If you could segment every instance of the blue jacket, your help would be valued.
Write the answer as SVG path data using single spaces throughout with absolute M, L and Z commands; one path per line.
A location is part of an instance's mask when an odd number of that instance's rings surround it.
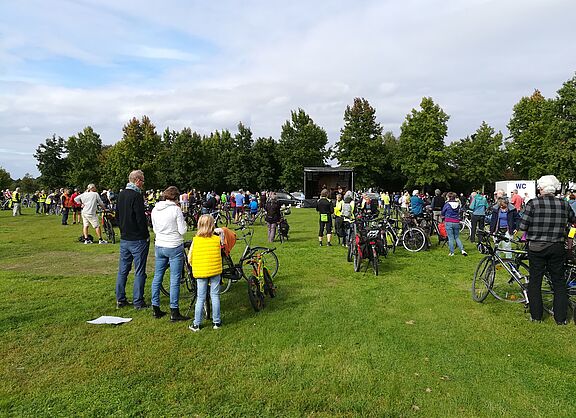
M 413 215 L 420 215 L 422 214 L 425 203 L 420 197 L 416 196 L 411 196 L 410 201 L 411 208 L 410 211 Z
M 485 197 L 480 194 L 477 194 L 474 199 L 470 206 L 470 209 L 473 210 L 473 215 L 485 215 L 486 212 L 488 208 L 488 203 Z
M 508 231 L 511 235 L 518 229 L 520 217 L 516 209 L 513 205 L 509 203 L 508 206 L 507 219 L 508 227 Z M 500 209 L 498 205 L 494 205 L 492 208 L 492 213 L 490 225 L 490 232 L 492 233 L 496 232 L 499 227 L 498 225 L 499 219 L 499 211 Z
M 452 200 L 454 201 L 449 201 L 445 203 L 444 207 L 442 208 L 441 215 L 446 219 L 451 219 L 455 220 L 460 221 L 460 202 L 457 200 Z

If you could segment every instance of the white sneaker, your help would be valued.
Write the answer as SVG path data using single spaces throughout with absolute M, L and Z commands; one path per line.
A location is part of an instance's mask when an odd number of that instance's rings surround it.
M 192 324 L 187 328 L 190 330 L 194 332 L 196 332 L 200 330 L 200 327 L 198 325 Z
M 216 330 L 221 328 L 222 324 L 220 323 L 214 323 L 213 325 L 213 329 L 215 329 Z
M 454 256 L 454 253 L 449 253 L 449 256 Z
M 467 252 L 463 250 L 461 251 L 463 252 L 461 252 L 463 256 L 466 256 L 464 257 L 468 256 Z
M 86 240 L 85 239 L 84 244 L 92 244 L 92 241 L 90 240 Z
M 99 242 L 99 244 L 108 244 L 108 242 L 102 239 L 100 239 Z

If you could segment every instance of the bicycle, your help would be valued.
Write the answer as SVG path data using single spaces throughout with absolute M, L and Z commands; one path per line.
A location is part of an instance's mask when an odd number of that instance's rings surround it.
M 251 305 L 256 312 L 258 312 L 264 308 L 264 295 L 268 295 L 271 299 L 276 296 L 276 288 L 273 282 L 272 277 L 263 260 L 265 254 L 255 251 L 246 263 L 252 266 L 252 274 L 246 278 L 248 286 L 248 297 Z
M 469 241 L 471 237 L 472 225 L 471 218 L 472 214 L 472 210 L 466 210 L 461 212 L 460 231 L 462 234 L 466 229 L 467 231 L 467 238 Z
M 354 224 L 355 234 L 351 240 L 352 250 L 352 256 L 354 263 L 354 270 L 359 273 L 361 266 L 361 262 L 363 258 L 367 258 L 376 276 L 379 274 L 379 256 L 382 255 L 386 257 L 388 253 L 388 247 L 386 243 L 386 239 L 385 230 L 382 224 L 375 218 L 368 218 L 358 217 Z
M 109 210 L 105 210 L 101 212 L 100 211 L 101 219 L 100 223 L 102 227 L 102 231 L 103 231 L 106 237 L 106 241 L 109 243 L 116 244 L 116 237 L 115 232 L 113 226 L 113 222 L 115 219 L 115 214 Z
M 229 290 L 232 284 L 243 278 L 247 279 L 247 275 L 243 268 L 250 263 L 255 254 L 260 254 L 263 263 L 267 268 L 272 278 L 275 277 L 278 271 L 279 263 L 277 255 L 275 253 L 276 248 L 269 248 L 258 246 L 252 248 L 251 243 L 253 234 L 252 230 L 246 231 L 247 227 L 241 227 L 236 231 L 243 231 L 243 235 L 236 238 L 245 242 L 245 247 L 237 263 L 234 263 L 232 256 L 223 254 L 222 259 L 223 267 L 220 293 L 224 293 Z
M 418 252 L 422 250 L 426 245 L 428 241 L 427 240 L 425 231 L 417 225 L 415 218 L 411 215 L 407 214 L 404 214 L 402 220 L 402 245 L 407 251 L 414 252 Z
M 478 247 L 481 252 L 487 254 L 477 265 L 472 282 L 472 299 L 477 302 L 483 302 L 490 293 L 498 300 L 524 304 L 526 310 L 529 303 L 527 289 L 529 278 L 529 267 L 524 261 L 527 256 L 527 249 L 516 249 L 508 250 L 498 249 L 496 243 L 492 241 L 491 236 L 498 241 L 510 241 L 516 244 L 525 245 L 525 243 L 510 239 L 501 234 L 493 234 L 482 231 L 477 231 L 481 239 Z M 542 295 L 544 309 L 551 315 L 553 294 L 549 278 L 545 275 L 542 284 Z M 504 259 L 500 256 L 500 252 L 513 254 L 513 258 Z

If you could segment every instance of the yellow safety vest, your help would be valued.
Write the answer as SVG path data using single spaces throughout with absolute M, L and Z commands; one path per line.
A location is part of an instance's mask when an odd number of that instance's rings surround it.
M 342 216 L 342 214 L 343 200 L 339 200 L 341 201 L 337 201 L 334 210 L 334 215 L 338 217 Z
M 20 198 L 20 193 L 14 192 L 13 191 L 11 198 L 12 202 L 16 203 L 20 203 L 21 199 Z
M 40 194 L 39 197 L 39 203 L 44 203 L 46 202 L 46 198 L 47 198 L 46 194 Z
M 216 235 L 209 237 L 202 237 L 196 236 L 193 240 L 193 246 L 189 256 L 191 260 L 192 270 L 193 276 L 196 278 L 209 278 L 218 275 L 222 273 L 222 264 L 220 240 L 220 236 Z

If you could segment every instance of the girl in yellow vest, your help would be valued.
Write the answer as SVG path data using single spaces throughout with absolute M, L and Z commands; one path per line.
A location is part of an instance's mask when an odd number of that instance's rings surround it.
M 221 326 L 219 290 L 222 270 L 221 245 L 223 244 L 224 236 L 222 229 L 216 228 L 214 219 L 210 214 L 205 214 L 200 217 L 198 221 L 198 230 L 193 242 L 189 253 L 189 257 L 191 261 L 192 273 L 197 282 L 197 296 L 195 308 L 195 314 L 193 322 L 189 327 L 190 330 L 195 332 L 200 330 L 200 325 L 202 321 L 203 308 L 207 295 L 208 284 L 210 284 L 210 295 L 212 307 L 212 312 L 213 328 L 218 330 Z

